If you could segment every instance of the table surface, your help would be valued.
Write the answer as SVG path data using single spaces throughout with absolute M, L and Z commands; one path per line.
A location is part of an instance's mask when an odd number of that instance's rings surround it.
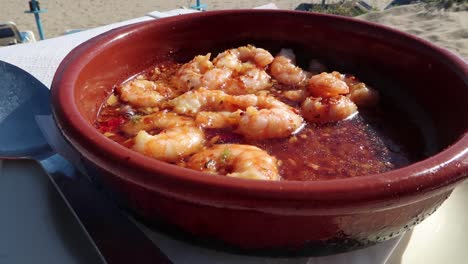
M 24 160 L 0 160 L 0 264 L 13 263 L 100 263 L 98 256 L 76 220 L 59 195 L 45 174 L 36 162 Z M 422 263 L 426 264 L 437 263 L 466 264 L 468 257 L 468 250 L 466 250 L 466 239 L 468 235 L 468 212 L 465 208 L 468 201 L 468 181 L 456 188 L 450 198 L 432 215 L 414 229 L 403 236 L 386 263 L 390 264 L 405 263 Z M 91 37 L 117 26 L 188 12 L 183 10 L 175 10 L 166 13 L 152 12 L 147 16 L 78 33 L 33 44 L 18 45 L 18 47 L 0 48 L 0 59 L 17 65 L 27 70 L 49 87 L 56 68 L 65 55 L 74 47 Z M 256 257 L 231 254 L 188 244 L 151 230 L 145 226 L 137 223 L 175 263 L 308 263 L 331 263 L 328 259 L 316 258 L 287 259 Z M 363 254 L 377 254 L 378 250 L 361 252 Z M 344 255 L 341 263 L 349 263 Z M 56 45 L 60 45 L 61 49 L 56 49 Z
M 24 160 L 2 160 L 0 164 L 0 223 L 0 264 L 15 263 L 64 263 L 100 263 L 98 256 L 75 219 L 49 180 L 47 176 L 36 162 Z M 466 247 L 466 237 L 468 237 L 468 211 L 466 207 L 468 200 L 468 181 L 456 188 L 448 200 L 431 216 L 403 236 L 387 263 L 392 264 L 402 263 L 407 264 L 437 264 L 446 262 L 452 264 L 467 264 L 468 254 Z M 315 258 L 289 259 L 268 258 L 237 255 L 218 251 L 189 244 L 156 232 L 139 223 L 141 227 L 175 263 L 267 263 L 271 264 L 296 263 L 326 263 Z

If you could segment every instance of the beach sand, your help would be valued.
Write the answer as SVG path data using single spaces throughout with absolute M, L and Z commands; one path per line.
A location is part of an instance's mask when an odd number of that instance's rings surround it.
M 40 0 L 41 8 L 49 11 L 41 15 L 41 17 L 46 37 L 53 37 L 61 35 L 68 29 L 80 29 L 91 28 L 142 16 L 152 11 L 166 11 L 183 7 L 189 7 L 197 2 L 195 1 L 173 1 L 139 0 L 135 1 L 129 0 L 117 0 L 111 1 L 107 0 Z M 0 20 L 15 22 L 21 30 L 32 30 L 38 37 L 34 16 L 30 14 L 24 14 L 24 10 L 29 9 L 28 0 L 0 0 L 1 5 L 0 16 Z M 209 10 L 251 8 L 272 2 L 267 0 L 255 0 L 251 1 L 245 0 L 240 0 L 208 1 L 202 0 L 202 4 L 207 4 Z M 274 2 L 280 9 L 293 9 L 303 1 L 298 0 L 292 1 L 280 0 Z
M 419 4 L 408 5 L 396 7 L 380 12 L 374 12 L 358 17 L 362 19 L 387 25 L 418 36 L 430 41 L 433 43 L 446 48 L 459 54 L 466 59 L 468 59 L 468 2 L 459 5 L 455 5 L 447 9 L 439 8 L 433 5 Z
M 41 0 L 41 8 L 49 10 L 41 16 L 46 38 L 59 36 L 69 29 L 86 29 L 121 21 L 142 16 L 152 11 L 166 11 L 182 7 L 189 7 L 196 1 L 170 1 L 140 0 L 136 1 L 122 0 L 107 1 L 103 0 Z M 383 11 L 370 13 L 358 18 L 387 25 L 424 38 L 436 44 L 448 48 L 468 59 L 468 2 L 460 5 L 446 9 L 433 7 L 429 8 L 424 4 L 407 5 L 393 8 Z M 20 30 L 32 30 L 38 38 L 35 21 L 33 15 L 23 13 L 28 7 L 28 0 L 18 1 L 1 0 L 0 19 L 4 21 L 12 21 L 16 23 Z M 250 8 L 272 2 L 280 9 L 294 9 L 301 3 L 319 2 L 320 0 L 311 1 L 291 0 L 278 0 L 274 1 L 268 0 L 238 0 L 209 1 L 204 0 L 200 1 L 207 5 L 209 10 Z M 366 0 L 378 9 L 383 9 L 391 0 Z

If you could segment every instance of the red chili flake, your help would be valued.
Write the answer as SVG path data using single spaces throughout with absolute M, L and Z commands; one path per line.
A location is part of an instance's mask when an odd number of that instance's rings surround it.
M 118 118 L 113 118 L 106 121 L 100 123 L 99 126 L 99 130 L 103 133 L 113 131 L 122 125 L 125 121 L 126 120 L 122 117 L 116 117 Z

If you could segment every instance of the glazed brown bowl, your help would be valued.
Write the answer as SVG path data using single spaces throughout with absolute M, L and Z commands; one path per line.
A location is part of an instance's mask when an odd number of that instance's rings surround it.
M 468 107 L 468 67 L 465 61 L 450 52 L 410 35 L 383 26 L 348 18 L 302 12 L 261 10 L 237 10 L 198 13 L 145 22 L 116 29 L 92 39 L 75 48 L 62 62 L 53 80 L 52 89 L 53 112 L 56 122 L 65 137 L 89 165 L 98 169 L 93 175 L 125 205 L 147 222 L 166 224 L 192 236 L 248 250 L 286 249 L 294 252 L 309 248 L 311 253 L 324 254 L 367 246 L 393 237 L 410 228 L 435 211 L 461 181 L 468 177 Z M 293 48 L 305 56 L 312 54 L 340 71 L 353 73 L 378 88 L 385 97 L 393 95 L 417 105 L 413 110 L 423 113 L 426 119 L 416 121 L 424 129 L 432 131 L 424 143 L 433 147 L 427 157 L 408 166 L 381 174 L 334 180 L 265 182 L 205 174 L 155 160 L 126 148 L 106 138 L 94 126 L 100 106 L 116 85 L 159 62 L 168 60 L 187 61 L 195 55 L 215 52 L 245 44 L 253 44 L 276 52 L 283 47 Z

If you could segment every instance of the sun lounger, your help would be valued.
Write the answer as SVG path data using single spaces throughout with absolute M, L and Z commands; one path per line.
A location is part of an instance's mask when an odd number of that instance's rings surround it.
M 1 23 L 0 24 L 0 46 L 5 46 L 17 44 L 22 42 L 21 36 L 16 26 L 13 22 L 3 22 Z
M 32 31 L 19 31 L 15 23 L 10 21 L 6 21 L 8 22 L 0 22 L 0 46 L 6 46 L 29 42 L 35 42 L 36 40 L 34 35 Z

